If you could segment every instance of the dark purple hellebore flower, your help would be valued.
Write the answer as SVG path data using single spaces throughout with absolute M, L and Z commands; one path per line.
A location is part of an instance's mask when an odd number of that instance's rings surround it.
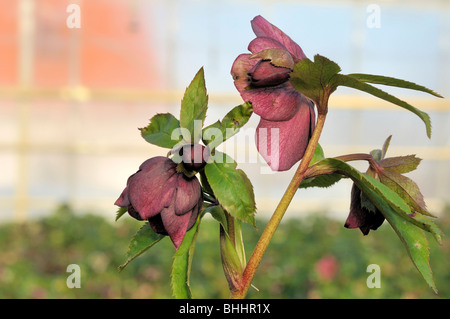
M 256 139 L 258 151 L 274 171 L 282 171 L 290 169 L 295 163 L 302 159 L 315 125 L 314 103 L 297 91 L 289 82 L 289 77 L 295 63 L 306 57 L 301 48 L 277 27 L 271 24 L 261 16 L 257 16 L 251 22 L 252 28 L 257 38 L 251 41 L 247 49 L 253 54 L 242 54 L 237 57 L 233 64 L 231 71 L 236 87 L 244 101 L 252 103 L 254 113 L 262 117 L 256 132 Z
M 187 177 L 181 172 L 177 172 L 177 164 L 168 158 L 159 156 L 149 159 L 142 163 L 137 172 L 128 178 L 127 185 L 120 197 L 116 200 L 115 205 L 128 208 L 128 213 L 137 220 L 147 220 L 152 228 L 157 233 L 170 236 L 175 247 L 178 248 L 184 238 L 186 231 L 193 226 L 202 207 L 203 202 L 201 185 L 196 177 Z
M 351 197 L 350 212 L 344 226 L 350 229 L 359 228 L 364 235 L 366 235 L 372 230 L 376 230 L 384 222 L 385 218 L 383 214 L 376 208 L 374 212 L 362 206 L 361 200 L 361 196 L 362 192 L 354 183 L 351 192 Z

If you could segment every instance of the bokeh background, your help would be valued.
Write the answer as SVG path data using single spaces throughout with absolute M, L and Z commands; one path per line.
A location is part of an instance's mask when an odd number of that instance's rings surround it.
M 128 241 L 139 225 L 123 218 L 114 224 L 116 208 L 113 204 L 125 185 L 127 179 L 146 158 L 165 154 L 166 150 L 148 144 L 140 137 L 138 128 L 146 126 L 150 118 L 158 112 L 170 112 L 178 117 L 180 103 L 184 90 L 200 67 L 204 67 L 210 102 L 206 124 L 213 123 L 242 101 L 234 88 L 229 71 L 236 56 L 247 51 L 247 44 L 254 38 L 249 20 L 260 14 L 291 36 L 310 58 L 319 53 L 337 62 L 345 73 L 358 72 L 394 76 L 426 86 L 446 97 L 450 96 L 450 3 L 444 0 L 388 1 L 299 1 L 113 0 L 0 0 L 0 245 L 0 297 L 34 298 L 85 297 L 171 297 L 167 269 L 171 252 L 169 245 L 137 262 L 135 271 L 118 273 L 116 269 L 124 257 Z M 342 229 L 349 206 L 350 182 L 344 181 L 328 189 L 299 191 L 290 207 L 283 227 L 273 245 L 278 247 L 262 266 L 259 282 L 268 282 L 254 297 L 305 298 L 436 297 L 419 277 L 388 225 L 364 238 L 359 232 Z M 321 140 L 326 156 L 369 151 L 380 147 L 389 135 L 393 136 L 388 155 L 414 154 L 423 159 L 418 170 L 409 174 L 421 188 L 430 211 L 436 214 L 447 233 L 449 221 L 447 205 L 450 191 L 450 105 L 447 99 L 438 99 L 421 93 L 385 88 L 431 115 L 433 127 L 432 139 L 427 139 L 423 122 L 413 114 L 363 93 L 339 88 L 330 101 L 330 111 Z M 245 128 L 223 146 L 252 180 L 255 190 L 259 228 L 248 230 L 249 249 L 277 204 L 293 172 L 271 174 L 257 153 L 253 140 L 253 131 L 259 120 L 254 115 Z M 217 229 L 206 223 L 202 245 L 198 244 L 198 277 L 193 267 L 193 278 L 211 278 L 195 283 L 201 297 L 225 297 L 223 276 L 217 258 Z M 443 247 L 433 249 L 431 258 L 440 298 L 448 296 L 449 243 L 445 240 Z M 70 262 L 84 265 L 89 275 L 83 276 L 83 288 L 70 291 L 65 284 L 65 268 Z M 369 263 L 380 263 L 383 279 L 381 289 L 369 289 L 365 284 L 366 268 Z M 331 279 L 322 280 L 315 265 L 325 256 L 327 265 L 335 270 Z M 80 26 L 71 28 L 72 16 L 73 3 L 79 8 Z

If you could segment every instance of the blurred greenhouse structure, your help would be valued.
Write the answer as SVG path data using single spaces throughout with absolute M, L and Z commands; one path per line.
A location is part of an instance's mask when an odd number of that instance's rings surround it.
M 249 21 L 259 13 L 278 26 L 300 44 L 309 58 L 318 53 L 338 62 L 344 73 L 367 73 L 388 75 L 408 80 L 431 88 L 446 97 L 450 96 L 450 4 L 447 0 L 415 1 L 284 1 L 128 0 L 2 0 L 0 18 L 0 221 L 21 221 L 47 215 L 59 204 L 66 203 L 78 211 L 90 210 L 114 220 L 115 209 L 113 203 L 125 185 L 126 180 L 146 158 L 166 154 L 166 150 L 148 144 L 140 137 L 138 128 L 146 126 L 150 118 L 157 113 L 171 112 L 177 116 L 183 92 L 199 68 L 203 66 L 210 100 L 207 124 L 213 123 L 241 101 L 230 75 L 230 68 L 236 56 L 247 51 L 247 44 L 254 37 Z M 370 151 L 381 146 L 388 136 L 393 135 L 389 155 L 417 154 L 423 160 L 418 170 L 411 174 L 422 190 L 430 210 L 438 215 L 446 204 L 450 190 L 450 105 L 447 99 L 439 99 L 422 94 L 385 88 L 430 114 L 433 126 L 433 138 L 427 139 L 422 121 L 411 113 L 367 95 L 340 89 L 331 98 L 329 115 L 321 144 L 327 156 Z M 271 174 L 257 153 L 252 132 L 259 121 L 255 115 L 241 132 L 223 146 L 237 161 L 253 182 L 259 216 L 267 216 L 273 211 L 293 172 Z M 300 191 L 288 212 L 288 216 L 300 216 L 313 211 L 323 211 L 340 218 L 348 212 L 350 183 L 344 181 L 328 189 Z M 69 24 L 78 18 L 79 25 Z

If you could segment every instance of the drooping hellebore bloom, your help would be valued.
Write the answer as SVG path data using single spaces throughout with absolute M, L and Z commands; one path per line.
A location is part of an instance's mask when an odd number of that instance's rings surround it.
M 180 245 L 187 231 L 193 226 L 202 207 L 203 202 L 201 185 L 196 177 L 188 177 L 183 173 L 177 171 L 177 164 L 170 159 L 170 158 L 159 156 L 147 160 L 139 166 L 139 170 L 128 178 L 127 186 L 114 204 L 120 207 L 127 207 L 129 215 L 138 220 L 147 220 L 154 231 L 159 234 L 168 235 L 177 249 Z
M 351 197 L 350 212 L 344 226 L 345 227 L 350 229 L 359 228 L 364 235 L 366 235 L 372 230 L 376 230 L 384 222 L 385 218 L 383 214 L 375 207 L 372 207 L 372 209 L 368 209 L 367 207 L 362 205 L 362 198 L 361 200 L 362 193 L 360 189 L 354 184 L 351 191 Z
M 315 125 L 314 103 L 296 90 L 289 82 L 289 77 L 295 63 L 306 57 L 299 45 L 293 41 L 279 29 L 260 16 L 256 16 L 251 22 L 252 28 L 257 37 L 249 43 L 248 49 L 252 54 L 240 54 L 234 62 L 231 71 L 235 86 L 244 100 L 252 103 L 254 113 L 259 115 L 261 119 L 256 131 L 256 137 L 257 149 L 273 171 L 282 171 L 290 169 L 295 163 L 302 159 Z

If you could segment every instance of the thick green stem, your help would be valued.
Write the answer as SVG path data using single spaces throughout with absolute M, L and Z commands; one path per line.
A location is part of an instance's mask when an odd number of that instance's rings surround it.
M 286 211 L 302 180 L 312 158 L 319 140 L 325 121 L 327 107 L 324 112 L 319 113 L 316 125 L 302 160 L 275 211 L 263 232 L 250 258 L 244 271 L 241 284 L 240 289 L 233 292 L 231 297 L 235 299 L 241 299 L 245 297 L 252 282 L 254 275 L 269 244 L 274 233 L 282 219 Z

